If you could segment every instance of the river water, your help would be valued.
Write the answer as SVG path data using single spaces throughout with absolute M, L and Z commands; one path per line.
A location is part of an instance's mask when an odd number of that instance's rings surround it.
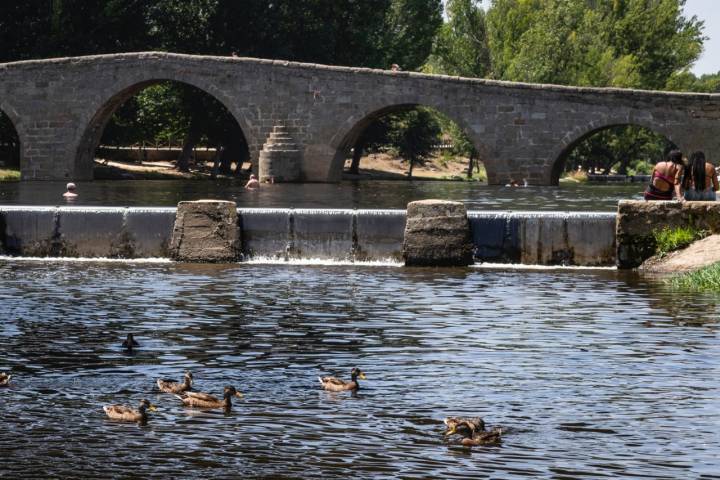
M 463 201 L 470 210 L 557 210 L 580 211 L 616 211 L 618 199 L 641 199 L 644 184 L 564 184 L 560 187 L 521 187 L 515 188 L 485 185 L 477 182 L 437 181 L 380 181 L 346 182 L 334 184 L 286 184 L 264 185 L 258 191 L 246 191 L 241 183 L 226 181 L 141 180 L 137 181 L 97 181 L 79 184 L 79 198 L 72 204 L 99 206 L 174 206 L 180 201 L 207 198 L 233 200 L 241 207 L 316 208 L 366 208 L 370 209 L 405 208 L 409 201 L 432 198 Z M 53 205 L 66 203 L 61 196 L 65 189 L 65 182 L 17 182 L 13 183 L 0 183 L 0 204 L 31 205 Z
M 720 478 L 720 337 L 717 329 L 718 297 L 695 294 L 677 296 L 658 283 L 614 270 L 562 270 L 408 269 L 389 266 L 228 265 L 223 266 L 134 263 L 56 262 L 2 259 L 0 263 L 1 368 L 16 375 L 12 387 L 0 389 L 0 449 L 4 456 L 1 478 L 185 478 L 351 478 Z M 228 415 L 187 410 L 174 397 L 154 391 L 156 377 L 180 377 L 186 368 L 194 372 L 197 390 L 217 393 L 232 383 L 246 395 Z M 502 446 L 467 449 L 448 442 L 443 436 L 442 418 L 448 415 L 482 415 L 488 424 L 508 427 Z M 103 403 L 135 403 L 146 397 L 159 407 L 146 426 L 113 422 L 104 417 Z M 318 388 L 316 376 L 330 374 L 347 377 L 352 366 L 360 366 L 369 376 L 357 395 L 327 393 Z M 124 354 L 118 345 L 129 331 L 135 333 L 142 348 L 133 355 Z

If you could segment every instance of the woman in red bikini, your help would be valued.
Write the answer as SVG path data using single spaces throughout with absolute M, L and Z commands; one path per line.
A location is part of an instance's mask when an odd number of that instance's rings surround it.
M 668 155 L 668 160 L 657 163 L 653 170 L 650 184 L 644 192 L 644 196 L 645 200 L 672 200 L 674 192 L 677 200 L 684 200 L 681 191 L 681 179 L 684 168 L 681 151 L 677 150 L 671 150 Z

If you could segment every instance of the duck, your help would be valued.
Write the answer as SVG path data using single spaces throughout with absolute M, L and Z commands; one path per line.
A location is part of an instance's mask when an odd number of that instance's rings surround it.
M 131 422 L 137 422 L 143 424 L 147 423 L 148 416 L 147 411 L 157 411 L 157 407 L 147 400 L 143 398 L 140 402 L 138 409 L 123 405 L 104 405 L 103 409 L 108 417 L 114 420 L 117 420 Z
M 463 437 L 459 443 L 464 446 L 485 446 L 500 445 L 504 431 L 503 427 L 493 427 L 490 431 L 485 431 L 485 425 L 483 420 L 479 417 L 473 418 L 451 417 L 445 419 L 445 423 L 448 428 L 445 433 L 446 437 L 457 433 Z
M 232 386 L 227 386 L 224 388 L 223 399 L 221 400 L 206 393 L 186 391 L 180 394 L 175 396 L 182 401 L 185 406 L 203 409 L 222 409 L 228 412 L 232 409 L 231 397 L 243 398 L 243 394 L 238 391 Z
M 344 391 L 357 391 L 360 387 L 358 379 L 366 380 L 365 373 L 356 367 L 351 370 L 351 379 L 349 382 L 333 377 L 318 377 L 319 382 L 324 390 L 335 392 Z
M 133 348 L 138 347 L 140 346 L 138 342 L 134 339 L 134 335 L 132 333 L 128 333 L 125 341 L 123 341 L 122 346 L 126 353 L 132 353 L 133 349 Z
M 13 376 L 9 374 L 4 372 L 0 372 L 0 387 L 8 386 L 11 378 Z
M 157 379 L 156 383 L 157 383 L 158 388 L 161 392 L 174 394 L 181 393 L 186 391 L 191 390 L 193 381 L 193 374 L 189 371 L 185 371 L 184 378 L 183 382 L 176 382 L 175 380 L 163 379 Z

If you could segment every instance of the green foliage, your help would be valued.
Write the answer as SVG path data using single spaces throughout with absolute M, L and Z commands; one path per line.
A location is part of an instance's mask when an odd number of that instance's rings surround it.
M 414 70 L 422 66 L 426 61 L 431 51 L 435 35 L 442 24 L 442 5 L 441 0 L 393 0 L 387 13 L 381 45 L 385 55 L 385 68 L 394 63 L 399 65 L 405 70 Z
M 695 271 L 684 273 L 671 277 L 667 282 L 673 288 L 679 290 L 693 291 L 720 292 L 720 263 L 716 263 L 707 267 Z
M 606 174 L 613 172 L 624 175 L 634 172 L 647 171 L 648 165 L 653 165 L 662 159 L 665 153 L 675 146 L 663 136 L 641 127 L 628 125 L 608 128 L 595 133 L 581 141 L 571 149 L 565 163 L 565 171 L 573 171 L 579 168 L 589 173 Z
M 484 10 L 480 7 L 476 0 L 448 0 L 446 7 L 448 20 L 438 31 L 435 41 L 432 54 L 425 68 L 427 72 L 470 77 L 484 77 L 490 72 L 490 53 L 487 41 Z
M 665 227 L 659 230 L 653 231 L 653 238 L 655 242 L 657 255 L 663 256 L 673 251 L 686 247 L 695 241 L 703 238 L 707 236 L 708 232 L 703 230 L 699 230 L 689 226 L 687 227 L 681 227 L 671 228 Z

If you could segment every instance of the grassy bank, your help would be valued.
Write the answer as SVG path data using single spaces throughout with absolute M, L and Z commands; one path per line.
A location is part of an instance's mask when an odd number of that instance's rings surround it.
M 712 292 L 720 292 L 720 262 L 692 272 L 675 275 L 666 281 L 674 288 L 680 290 Z
M 20 180 L 20 171 L 18 170 L 4 169 L 0 169 L 0 182 L 12 182 Z
M 656 246 L 656 254 L 662 257 L 673 251 L 687 247 L 695 241 L 703 238 L 707 236 L 708 232 L 696 229 L 688 226 L 689 227 L 679 227 L 671 229 L 666 227 L 660 230 L 653 231 L 653 235 Z

